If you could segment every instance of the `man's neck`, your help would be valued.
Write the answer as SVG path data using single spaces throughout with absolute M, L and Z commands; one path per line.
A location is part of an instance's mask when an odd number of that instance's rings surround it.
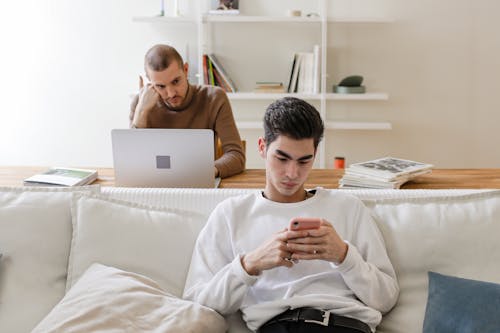
M 272 191 L 267 188 L 262 191 L 262 196 L 267 199 L 275 202 L 284 203 L 294 203 L 303 201 L 313 196 L 315 194 L 307 191 L 303 188 L 299 190 L 293 194 L 289 196 L 283 195 L 276 191 Z

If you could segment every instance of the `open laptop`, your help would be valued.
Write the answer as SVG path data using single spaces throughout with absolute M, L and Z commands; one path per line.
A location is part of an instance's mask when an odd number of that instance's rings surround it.
M 138 187 L 175 187 L 198 188 L 213 188 L 218 186 L 218 182 L 214 177 L 214 134 L 212 130 L 206 129 L 113 129 L 111 133 L 115 179 L 115 186 Z

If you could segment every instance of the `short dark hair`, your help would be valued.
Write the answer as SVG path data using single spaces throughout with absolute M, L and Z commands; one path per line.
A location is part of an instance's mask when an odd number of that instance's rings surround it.
M 296 140 L 314 138 L 314 148 L 316 149 L 323 136 L 324 129 L 324 125 L 320 115 L 316 108 L 303 100 L 293 97 L 285 97 L 275 101 L 267 107 L 264 117 L 264 137 L 267 146 L 277 139 L 280 134 Z
M 160 44 L 156 44 L 148 50 L 145 56 L 144 63 L 144 67 L 146 74 L 148 69 L 152 70 L 157 72 L 165 70 L 173 62 L 177 62 L 181 68 L 183 65 L 183 60 L 179 53 L 178 53 L 176 49 L 168 45 Z

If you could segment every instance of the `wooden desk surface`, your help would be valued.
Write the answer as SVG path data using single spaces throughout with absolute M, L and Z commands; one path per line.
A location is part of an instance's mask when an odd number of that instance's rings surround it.
M 433 169 L 432 173 L 418 177 L 403 185 L 401 189 L 484 189 L 491 188 L 500 189 L 500 169 Z M 222 180 L 219 188 L 263 188 L 265 185 L 265 169 L 247 169 L 243 173 Z M 34 174 L 46 171 L 47 167 L 5 167 L 0 167 L 0 186 L 22 186 L 24 179 Z M 343 176 L 343 169 L 313 169 L 306 183 L 306 188 L 321 186 L 325 188 L 337 188 L 339 179 Z M 99 179 L 93 184 L 99 184 L 103 186 L 114 186 L 114 174 L 112 168 L 98 168 Z

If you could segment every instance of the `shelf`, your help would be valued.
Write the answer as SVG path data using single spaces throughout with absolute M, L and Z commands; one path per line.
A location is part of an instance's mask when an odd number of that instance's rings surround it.
M 326 99 L 329 100 L 388 100 L 388 94 L 386 93 L 374 93 L 352 94 L 347 94 L 331 93 L 327 93 L 326 95 Z
M 206 15 L 202 17 L 204 22 L 258 22 L 281 23 L 279 22 L 286 23 L 314 23 L 314 22 L 318 23 L 322 22 L 322 17 L 298 17 L 276 16 L 255 16 L 233 15 Z
M 331 121 L 327 121 L 325 124 L 326 129 L 341 130 L 392 130 L 392 125 L 388 122 L 353 122 Z
M 295 17 L 276 12 L 274 16 L 269 10 L 262 8 L 253 15 L 208 14 L 207 6 L 198 6 L 198 10 L 178 17 L 166 16 L 152 16 L 133 17 L 133 21 L 138 22 L 168 26 L 168 22 L 173 25 L 168 34 L 184 24 L 197 27 L 196 38 L 197 46 L 198 84 L 203 83 L 203 54 L 209 52 L 217 53 L 218 42 L 226 46 L 222 36 L 217 35 L 217 40 L 212 41 L 220 28 L 223 32 L 243 29 L 258 30 L 254 40 L 273 38 L 267 32 L 275 30 L 283 30 L 284 35 L 290 28 L 299 29 L 306 28 L 311 29 L 312 38 L 307 34 L 306 39 L 299 41 L 305 45 L 310 44 L 319 45 L 321 66 L 319 75 L 322 92 L 318 93 L 265 93 L 255 92 L 249 85 L 245 91 L 226 94 L 233 105 L 233 110 L 241 106 L 245 109 L 252 107 L 262 108 L 262 104 L 266 104 L 285 97 L 296 97 L 313 104 L 318 110 L 327 130 L 333 135 L 338 131 L 387 131 L 392 129 L 392 124 L 376 118 L 354 118 L 360 121 L 351 121 L 352 117 L 342 117 L 342 113 L 337 114 L 336 110 L 357 103 L 363 107 L 389 100 L 389 94 L 385 92 L 368 92 L 361 94 L 345 94 L 333 93 L 327 77 L 333 73 L 328 73 L 330 57 L 333 45 L 329 37 L 332 30 L 349 28 L 361 24 L 362 29 L 380 27 L 384 29 L 386 23 L 396 22 L 395 18 L 384 16 L 384 13 L 368 11 L 357 11 L 349 12 L 329 11 L 331 0 L 319 0 L 316 13 L 320 15 Z M 237 127 L 242 131 L 246 131 L 250 134 L 261 133 L 263 129 L 263 123 L 259 114 L 240 114 L 245 117 L 241 119 L 234 113 Z M 318 164 L 323 168 L 326 164 L 326 145 L 319 145 L 318 150 Z M 256 47 L 248 54 L 239 54 L 238 50 L 233 50 L 236 54 L 228 54 L 228 57 L 243 56 L 251 58 L 260 49 Z M 272 58 L 278 54 L 278 50 L 270 50 L 269 58 L 276 63 L 285 60 Z M 249 80 L 244 74 L 253 69 L 245 68 L 238 73 L 238 78 Z M 289 45 L 285 43 L 286 48 L 295 48 L 292 40 Z M 288 38 L 295 38 L 293 34 Z
M 353 122 L 331 121 L 327 121 L 325 124 L 326 129 L 331 130 L 392 130 L 392 125 L 388 122 Z M 262 121 L 237 121 L 236 124 L 239 129 L 263 129 Z
M 289 96 L 307 100 L 321 100 L 322 96 L 321 94 L 301 94 L 293 93 L 295 94 L 285 93 L 264 93 L 242 92 L 235 93 L 229 93 L 227 94 L 230 100 L 273 100 Z M 353 94 L 346 94 L 328 93 L 324 95 L 326 100 L 350 100 L 354 101 L 361 100 L 371 101 L 384 100 L 388 100 L 388 93 L 375 93 Z
M 324 19 L 320 17 L 298 17 L 276 16 L 256 16 L 234 15 L 203 15 L 203 22 L 238 22 L 257 23 L 261 22 L 274 23 L 321 23 Z M 193 17 L 179 16 L 138 16 L 131 19 L 135 22 L 160 23 L 196 23 L 197 19 Z M 330 17 L 325 20 L 329 23 L 389 23 L 394 21 L 394 19 L 374 17 L 362 17 L 358 18 L 346 17 Z
M 294 97 L 306 100 L 321 100 L 321 94 L 314 94 L 282 93 L 264 93 L 242 92 L 235 93 L 227 93 L 229 100 L 274 100 L 279 99 L 285 97 Z
M 136 22 L 157 23 L 196 23 L 196 19 L 192 17 L 179 16 L 173 17 L 175 16 L 137 16 L 139 17 L 134 17 L 133 16 L 132 21 Z

